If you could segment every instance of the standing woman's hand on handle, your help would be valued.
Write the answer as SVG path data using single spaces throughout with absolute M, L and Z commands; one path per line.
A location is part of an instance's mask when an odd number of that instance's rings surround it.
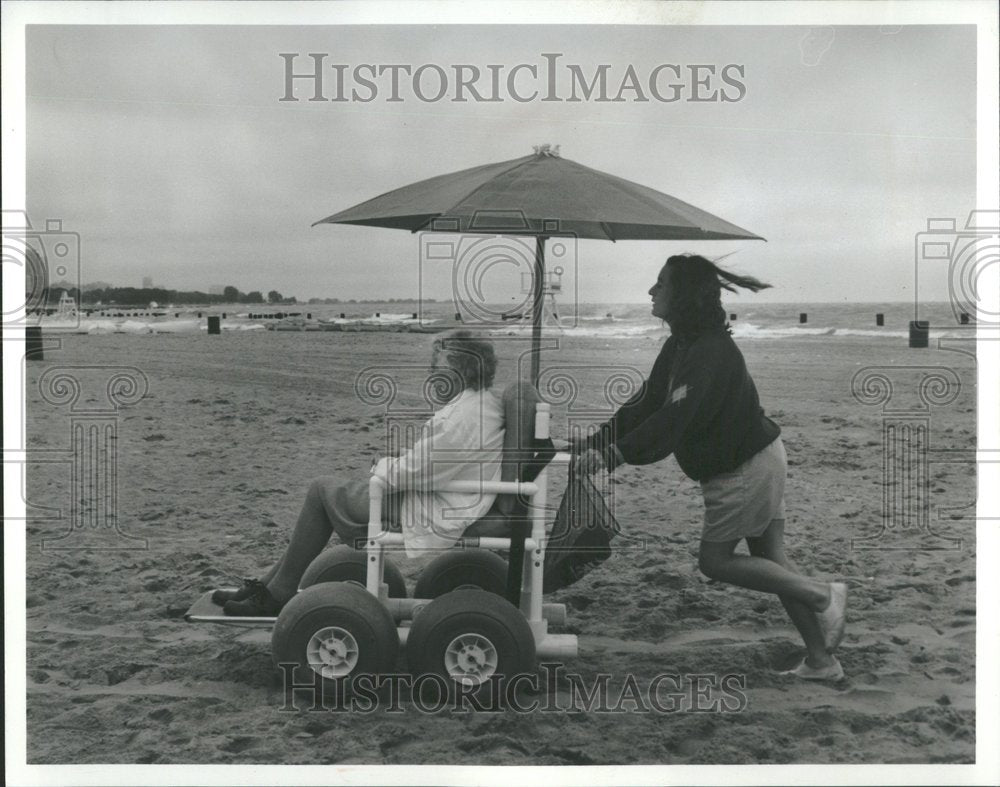
M 576 473 L 589 475 L 597 472 L 606 467 L 605 462 L 600 452 L 592 448 L 586 450 L 575 458 L 572 470 Z

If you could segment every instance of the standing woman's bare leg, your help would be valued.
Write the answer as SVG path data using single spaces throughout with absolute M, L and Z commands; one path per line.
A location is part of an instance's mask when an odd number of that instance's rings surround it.
M 819 667 L 830 665 L 834 659 L 827 653 L 822 632 L 814 614 L 829 605 L 830 589 L 828 585 L 795 573 L 783 563 L 763 555 L 766 551 L 785 560 L 783 548 L 783 520 L 773 520 L 767 531 L 755 540 L 759 546 L 751 556 L 737 555 L 733 552 L 740 541 L 714 542 L 701 541 L 699 568 L 706 576 L 745 588 L 777 594 L 808 649 L 808 666 Z
M 833 661 L 825 649 L 824 637 L 813 608 L 787 595 L 778 594 L 779 599 L 803 640 L 808 652 L 807 663 L 811 666 L 818 667 L 825 666 Z M 748 547 L 752 555 L 768 559 L 795 573 L 799 573 L 785 556 L 783 537 L 784 519 L 774 519 L 762 536 L 747 539 Z

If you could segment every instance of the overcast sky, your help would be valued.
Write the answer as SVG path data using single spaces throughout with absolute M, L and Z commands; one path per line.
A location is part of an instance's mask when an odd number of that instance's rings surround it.
M 566 276 L 585 302 L 641 302 L 663 258 L 683 250 L 717 256 L 735 251 L 725 264 L 772 282 L 776 288 L 751 298 L 776 301 L 908 300 L 912 297 L 914 236 L 931 217 L 954 217 L 961 225 L 975 201 L 975 32 L 973 27 L 608 27 L 556 26 L 172 27 L 32 26 L 27 35 L 27 199 L 34 224 L 56 217 L 82 237 L 83 280 L 138 286 L 147 275 L 166 288 L 203 289 L 220 284 L 307 297 L 371 298 L 416 296 L 419 272 L 419 237 L 397 230 L 310 224 L 339 210 L 417 179 L 526 155 L 539 143 L 559 144 L 564 157 L 666 192 L 767 238 L 768 242 L 582 242 Z M 607 63 L 614 91 L 630 64 L 643 79 L 660 63 L 742 65 L 746 96 L 736 102 L 496 102 L 421 102 L 405 87 L 403 101 L 390 103 L 386 76 L 374 102 L 283 102 L 285 65 L 278 53 L 301 53 L 296 69 L 307 69 L 307 52 L 328 53 L 327 64 L 463 64 L 544 65 L 542 53 L 561 52 L 560 65 L 579 64 L 586 74 Z

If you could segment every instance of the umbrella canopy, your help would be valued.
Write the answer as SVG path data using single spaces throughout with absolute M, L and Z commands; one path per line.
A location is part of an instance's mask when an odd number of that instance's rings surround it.
M 725 240 L 762 238 L 694 206 L 650 188 L 573 162 L 544 149 L 533 155 L 438 176 L 399 188 L 327 217 L 313 224 L 340 223 L 423 231 L 541 235 L 568 234 L 579 238 L 612 240 Z
M 674 197 L 558 156 L 558 149 L 543 144 L 533 155 L 438 176 L 396 189 L 315 222 L 314 226 L 328 222 L 432 232 L 536 236 L 532 307 L 533 316 L 531 378 L 536 385 L 539 377 L 544 270 L 544 240 L 555 235 L 607 240 L 730 240 L 763 238 Z

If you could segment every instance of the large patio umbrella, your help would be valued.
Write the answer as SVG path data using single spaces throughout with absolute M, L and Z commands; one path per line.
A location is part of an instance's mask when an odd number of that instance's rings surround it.
M 726 240 L 763 238 L 669 195 L 558 156 L 558 148 L 538 147 L 533 155 L 438 176 L 399 188 L 327 217 L 313 224 L 337 223 L 434 232 L 535 236 L 536 240 L 532 294 L 532 381 L 538 384 L 545 270 L 544 263 L 545 240 L 554 236 L 610 240 Z

